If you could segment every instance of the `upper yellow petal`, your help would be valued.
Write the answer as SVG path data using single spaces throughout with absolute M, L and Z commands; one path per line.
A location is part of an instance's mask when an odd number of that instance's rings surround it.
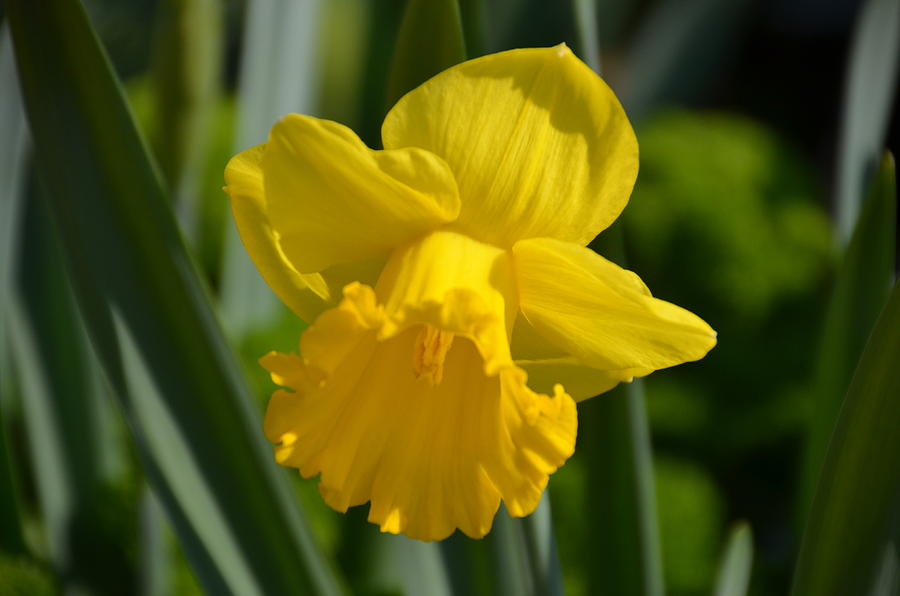
M 531 239 L 516 243 L 514 250 L 522 313 L 541 336 L 587 365 L 605 371 L 636 369 L 655 370 L 702 358 L 716 343 L 716 333 L 697 316 L 682 308 L 652 297 L 634 273 L 620 268 L 587 248 L 551 239 Z
M 261 163 L 268 218 L 285 254 L 295 269 L 305 273 L 321 271 L 330 266 L 384 256 L 393 247 L 454 219 L 460 209 L 456 185 L 448 166 L 439 158 L 425 150 L 414 148 L 391 151 L 369 150 L 351 130 L 337 123 L 291 113 L 273 127 Z
M 385 148 L 420 147 L 440 156 L 448 163 L 456 178 L 462 203 L 458 226 L 478 239 L 507 247 L 519 239 L 543 236 L 584 244 L 614 221 L 626 204 L 638 172 L 638 151 L 634 133 L 620 104 L 606 84 L 563 45 L 552 48 L 512 50 L 467 61 L 442 72 L 402 98 L 387 115 L 381 131 Z
M 299 316 L 309 322 L 328 305 L 329 287 L 319 274 L 302 274 L 298 272 L 284 254 L 268 216 L 268 209 L 260 164 L 266 145 L 258 145 L 239 154 L 231 159 L 225 170 L 226 191 L 230 195 L 233 215 L 244 246 L 265 281 L 280 299 Z
M 384 264 L 384 257 L 376 257 L 357 262 L 334 265 L 318 273 L 300 273 L 285 253 L 280 236 L 270 218 L 270 206 L 265 189 L 262 161 L 268 144 L 261 144 L 238 154 L 229 161 L 225 171 L 226 191 L 230 197 L 233 215 L 242 241 L 249 255 L 263 278 L 276 295 L 303 320 L 310 322 L 324 310 L 337 304 L 341 297 L 342 288 L 353 280 L 374 284 Z

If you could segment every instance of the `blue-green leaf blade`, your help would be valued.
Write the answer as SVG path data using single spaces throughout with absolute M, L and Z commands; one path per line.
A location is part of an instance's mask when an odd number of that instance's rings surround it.
M 7 334 L 7 308 L 12 295 L 12 271 L 17 243 L 19 214 L 21 210 L 27 128 L 19 94 L 15 63 L 8 27 L 4 24 L 0 29 L 0 138 L 6 139 L 0 146 L 0 549 L 12 553 L 23 553 L 25 548 L 22 532 L 18 499 L 17 483 L 3 419 L 6 394 L 11 388 Z
M 896 231 L 896 197 L 892 187 L 893 183 L 892 165 L 886 163 L 874 179 L 837 273 L 824 322 L 812 385 L 813 406 L 811 410 L 809 433 L 805 449 L 799 495 L 800 519 L 804 518 L 812 499 L 831 436 L 855 368 L 872 328 L 888 297 L 894 276 Z
M 581 405 L 579 415 L 579 447 L 588 467 L 587 496 L 592 508 L 587 519 L 588 535 L 594 546 L 584 560 L 589 590 L 601 594 L 631 594 L 645 596 L 661 596 L 665 592 L 651 440 L 642 379 L 635 379 Z M 578 30 L 579 54 L 599 75 L 600 61 L 596 6 L 582 0 L 573 0 L 574 19 Z M 614 225 L 592 243 L 591 248 L 620 265 L 625 266 L 624 232 L 620 225 Z
M 125 494 L 110 490 L 115 470 L 108 455 L 122 450 L 111 428 L 110 404 L 101 384 L 96 356 L 91 352 L 63 266 L 62 254 L 42 201 L 28 200 L 20 227 L 22 232 L 16 291 L 8 307 L 10 335 L 19 382 L 27 442 L 26 456 L 30 460 L 51 562 L 66 590 L 80 584 L 101 593 L 131 579 L 131 568 L 124 554 L 133 540 L 127 506 L 110 508 L 113 500 L 124 505 Z
M 311 113 L 317 91 L 315 51 L 322 7 L 320 2 L 250 2 L 247 7 L 238 89 L 235 153 L 266 141 L 269 130 L 278 119 L 290 112 Z M 260 276 L 242 244 L 236 226 L 230 218 L 226 228 L 222 264 L 220 300 L 223 323 L 230 337 L 241 338 L 253 329 L 272 323 L 281 311 L 279 301 Z
M 730 533 L 720 563 L 713 592 L 714 596 L 745 596 L 749 587 L 752 569 L 753 557 L 753 535 L 749 525 L 743 522 L 736 525 Z
M 870 588 L 886 542 L 890 539 L 891 526 L 896 517 L 900 492 L 900 433 L 897 428 L 900 417 L 900 375 L 897 368 L 897 358 L 900 353 L 900 284 L 895 284 L 890 298 L 879 318 L 865 347 L 844 402 L 828 451 L 805 532 L 795 573 L 792 593 L 796 596 L 808 594 L 831 595 L 864 593 Z
M 465 60 L 467 55 L 458 0 L 408 0 L 399 32 L 388 85 L 388 106 L 392 105 L 403 95 L 439 72 Z
M 258 418 L 235 359 L 225 343 L 210 306 L 208 296 L 185 249 L 167 201 L 108 62 L 79 4 L 72 0 L 54 0 L 37 5 L 26 0 L 11 0 L 7 5 L 22 86 L 39 169 L 68 260 L 69 270 L 91 338 L 132 430 L 146 472 L 204 586 L 212 593 L 334 593 L 339 589 L 329 567 L 316 548 L 261 435 Z
M 854 31 L 845 83 L 844 100 L 837 165 L 836 196 L 837 223 L 839 238 L 842 244 L 848 242 L 855 227 L 871 173 L 877 169 L 890 121 L 891 108 L 896 91 L 900 58 L 900 4 L 895 0 L 867 0 L 862 6 Z

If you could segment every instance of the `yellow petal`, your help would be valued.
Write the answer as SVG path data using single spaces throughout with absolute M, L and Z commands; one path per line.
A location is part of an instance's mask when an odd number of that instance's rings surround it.
M 702 358 L 716 343 L 715 332 L 697 316 L 682 308 L 652 297 L 634 273 L 622 269 L 587 248 L 551 239 L 533 239 L 518 242 L 513 249 L 518 277 L 521 311 L 537 332 L 551 343 L 591 367 L 608 371 L 632 369 L 655 370 Z
M 291 113 L 273 127 L 261 161 L 268 219 L 285 254 L 296 270 L 305 273 L 318 272 L 330 266 L 378 257 L 396 246 L 454 219 L 459 208 L 456 184 L 448 167 L 441 159 L 422 149 L 413 148 L 391 151 L 369 150 L 351 130 L 334 122 Z
M 521 238 L 544 236 L 585 244 L 614 221 L 626 204 L 638 170 L 638 152 L 634 133 L 620 104 L 605 83 L 563 45 L 550 48 L 512 50 L 467 61 L 442 72 L 402 98 L 387 115 L 381 131 L 385 148 L 420 147 L 440 156 L 448 163 L 456 178 L 462 203 L 458 226 L 478 239 L 508 247 Z
M 601 370 L 587 366 L 571 355 L 562 357 L 531 360 L 515 360 L 515 364 L 528 374 L 527 385 L 536 392 L 549 392 L 557 384 L 564 386 L 566 392 L 577 402 L 605 393 L 622 382 L 630 382 L 636 377 L 644 376 L 652 371 L 647 369 Z
M 320 274 L 301 274 L 293 266 L 284 253 L 269 219 L 262 172 L 260 164 L 266 145 L 258 145 L 239 154 L 230 160 L 225 170 L 226 190 L 230 197 L 233 214 L 242 241 L 249 255 L 266 282 L 279 298 L 301 318 L 309 322 L 328 305 L 330 291 L 327 284 Z
M 621 382 L 630 382 L 636 377 L 642 377 L 654 371 L 649 369 L 600 370 L 589 366 L 549 341 L 538 333 L 520 311 L 516 319 L 511 342 L 511 351 L 516 365 L 524 370 L 528 376 L 528 386 L 537 392 L 550 392 L 556 383 L 563 385 L 567 393 L 577 402 L 606 392 Z M 631 280 L 636 291 L 648 294 L 650 293 L 636 275 Z
M 384 530 L 423 540 L 441 540 L 458 528 L 473 538 L 488 533 L 501 498 L 512 515 L 523 516 L 534 510 L 550 475 L 573 453 L 577 423 L 574 401 L 557 384 L 549 395 L 537 393 L 525 385 L 526 374 L 509 360 L 509 347 L 496 344 L 506 337 L 507 302 L 516 300 L 508 253 L 450 232 L 437 232 L 393 251 L 375 291 L 358 283 L 348 285 L 341 305 L 322 314 L 301 338 L 302 358 L 271 354 L 262 360 L 275 379 L 295 392 L 277 391 L 270 402 L 265 424 L 267 437 L 276 443 L 277 462 L 299 468 L 304 477 L 320 474 L 320 490 L 327 504 L 338 510 L 371 501 L 369 518 Z

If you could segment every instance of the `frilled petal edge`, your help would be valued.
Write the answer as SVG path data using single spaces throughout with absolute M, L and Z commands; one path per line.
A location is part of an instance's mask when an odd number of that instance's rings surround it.
M 384 530 L 423 540 L 442 539 L 458 528 L 473 538 L 488 532 L 501 498 L 512 515 L 525 516 L 536 508 L 549 476 L 573 453 L 577 423 L 574 401 L 558 383 L 545 395 L 526 386 L 526 374 L 510 360 L 506 336 L 506 303 L 515 298 L 508 253 L 451 232 L 436 232 L 393 252 L 375 290 L 360 284 L 347 285 L 341 305 L 322 314 L 301 338 L 301 357 L 272 353 L 260 362 L 272 373 L 274 381 L 293 390 L 274 393 L 265 420 L 266 436 L 275 443 L 278 463 L 299 468 L 304 477 L 320 474 L 320 491 L 328 504 L 339 511 L 370 501 L 369 518 Z M 460 263 L 436 272 L 438 262 Z

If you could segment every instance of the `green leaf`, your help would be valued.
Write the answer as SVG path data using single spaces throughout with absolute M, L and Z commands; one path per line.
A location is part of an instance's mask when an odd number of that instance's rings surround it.
M 26 145 L 26 124 L 20 98 L 10 35 L 5 23 L 0 30 L 0 111 L 0 129 L 5 140 L 0 146 L 0 397 L 5 398 L 11 389 L 7 335 L 8 304 L 12 294 L 12 270 L 18 238 L 18 223 L 21 204 Z M 19 515 L 16 482 L 12 459 L 5 433 L 3 416 L 6 399 L 0 399 L 0 548 L 10 553 L 22 553 L 25 549 Z
M 897 431 L 900 418 L 900 374 L 897 367 L 897 358 L 900 353 L 900 282 L 894 286 L 890 299 L 877 322 L 860 360 L 849 389 L 830 445 L 802 543 L 793 582 L 792 595 L 797 596 L 813 594 L 818 596 L 864 594 L 873 586 L 886 543 L 891 539 L 892 525 L 896 519 L 900 494 L 900 435 Z
M 653 5 L 652 10 L 642 20 L 625 57 L 621 72 L 641 74 L 623 80 L 614 87 L 632 122 L 638 121 L 650 114 L 664 102 L 685 102 L 695 98 L 716 73 L 727 66 L 727 57 L 739 38 L 742 16 L 753 4 L 748 0 L 732 0 L 725 2 L 718 0 L 662 0 Z
M 488 53 L 487 28 L 487 8 L 485 0 L 458 0 L 467 58 L 474 58 Z
M 166 0 L 159 5 L 152 70 L 154 112 L 148 136 L 162 175 L 168 186 L 183 230 L 190 239 L 195 240 L 198 234 L 200 211 L 199 174 L 210 137 L 213 107 L 219 92 L 223 42 L 223 7 L 219 0 Z
M 742 522 L 735 525 L 730 534 L 719 566 L 713 596 L 745 596 L 749 587 L 752 569 L 753 557 L 753 538 L 751 528 L 747 523 Z
M 549 494 L 545 491 L 537 508 L 532 514 L 518 521 L 522 527 L 527 554 L 534 585 L 538 587 L 537 593 L 552 596 L 562 596 L 563 592 L 562 578 L 550 503 Z
M 900 593 L 900 551 L 897 546 L 900 541 L 900 537 L 895 537 L 893 540 L 884 545 L 874 580 L 872 584 L 872 589 L 869 591 L 868 596 L 895 596 Z
M 140 596 L 163 596 L 172 592 L 172 558 L 168 548 L 164 513 L 158 500 L 146 484 L 142 486 L 139 507 L 139 576 Z
M 642 384 L 636 380 L 579 405 L 579 448 L 587 466 L 587 486 L 590 515 L 586 521 L 591 548 L 584 563 L 589 574 L 589 592 L 593 594 L 661 596 L 664 592 L 661 556 L 653 477 L 652 454 Z
M 443 562 L 439 542 L 424 543 L 399 535 L 383 535 L 371 545 L 376 547 L 370 550 L 367 556 L 375 558 L 373 583 L 378 593 L 414 594 L 425 596 L 451 596 L 450 583 L 446 567 Z
M 23 537 L 18 500 L 18 488 L 5 428 L 3 413 L 0 409 L 0 553 L 15 554 L 22 554 L 26 551 Z
M 169 206 L 123 98 L 122 91 L 79 3 L 72 0 L 49 0 L 38 5 L 27 0 L 11 0 L 6 3 L 39 170 L 62 241 L 76 295 L 92 341 L 132 431 L 145 471 L 204 587 L 214 594 L 334 593 L 340 590 L 328 565 L 317 550 L 262 437 L 250 396 L 211 310 L 207 294 L 184 247 Z
M 600 74 L 600 49 L 597 25 L 597 0 L 572 0 L 575 24 L 579 50 L 579 55 L 592 70 Z
M 5 22 L 0 29 L 0 92 L 0 128 L 4 141 L 0 146 L 0 368 L 5 360 L 4 323 L 3 314 L 12 284 L 12 269 L 18 237 L 17 224 L 21 207 L 21 197 L 24 184 L 27 138 L 27 127 L 21 102 L 11 38 Z
M 408 0 L 399 32 L 388 85 L 388 106 L 392 105 L 406 93 L 441 71 L 465 60 L 467 55 L 458 0 Z
M 588 518 L 588 535 L 593 547 L 584 562 L 588 575 L 588 588 L 591 593 L 660 596 L 664 593 L 663 572 L 653 465 L 653 456 L 642 380 L 635 379 L 581 405 L 579 415 L 579 447 L 587 464 L 587 489 L 591 512 Z M 600 62 L 595 6 L 582 0 L 572 0 L 580 45 L 579 53 L 597 73 Z M 625 266 L 624 234 L 620 223 L 608 229 L 591 244 L 591 248 L 620 265 Z
M 290 112 L 307 113 L 311 111 L 315 95 L 315 51 L 317 39 L 319 2 L 270 2 L 248 2 L 239 78 L 235 151 L 241 151 L 266 141 L 270 129 L 279 118 Z M 281 304 L 262 279 L 246 252 L 230 216 L 226 231 L 221 280 L 221 313 L 225 327 L 230 337 L 243 338 L 249 331 L 273 322 L 281 312 Z
M 898 77 L 898 63 L 900 59 L 900 4 L 894 0 L 869 0 L 863 4 L 855 27 L 846 76 L 837 168 L 836 190 L 837 226 L 841 244 L 848 242 L 855 227 L 869 178 L 877 166 L 887 133 Z
M 116 469 L 107 455 L 123 452 L 110 427 L 109 403 L 101 385 L 98 365 L 88 343 L 63 266 L 62 255 L 43 202 L 29 200 L 22 223 L 18 291 L 9 305 L 10 334 L 21 388 L 23 411 L 28 443 L 27 451 L 33 471 L 51 560 L 63 586 L 69 589 L 76 585 L 88 586 L 98 593 L 112 593 L 116 586 L 133 580 L 125 554 L 135 539 L 128 530 L 132 518 L 123 507 L 111 507 L 109 484 Z M 113 524 L 104 524 L 105 519 L 114 520 Z
M 800 520 L 804 519 L 812 500 L 832 432 L 857 362 L 876 319 L 888 298 L 894 275 L 894 261 L 896 201 L 894 182 L 894 164 L 887 157 L 872 185 L 837 274 L 825 319 L 812 386 L 814 402 L 812 406 L 808 440 L 805 450 L 799 498 Z

